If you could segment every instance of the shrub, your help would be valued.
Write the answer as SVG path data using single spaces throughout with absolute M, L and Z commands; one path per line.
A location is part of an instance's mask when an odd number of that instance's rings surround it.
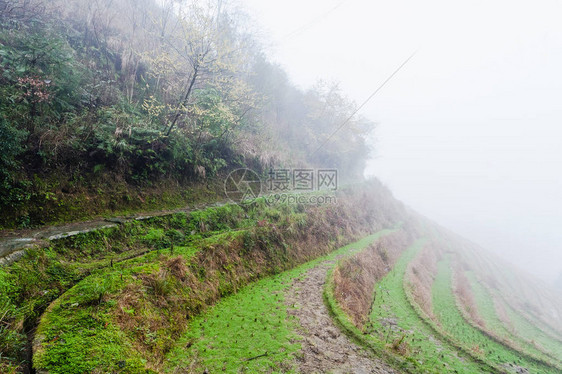
M 7 120 L 0 114 L 0 205 L 5 206 L 15 207 L 25 198 L 18 191 L 14 189 L 17 185 L 14 177 L 19 166 L 17 158 L 23 151 L 22 141 L 26 135 L 26 132 L 17 129 L 9 124 Z

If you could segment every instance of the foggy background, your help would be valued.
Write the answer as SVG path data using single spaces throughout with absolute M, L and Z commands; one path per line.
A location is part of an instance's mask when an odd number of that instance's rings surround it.
M 247 12 L 260 24 L 269 53 L 286 69 L 294 82 L 304 88 L 309 87 L 318 79 L 341 82 L 341 89 L 358 103 L 362 102 L 416 49 L 418 53 L 360 113 L 378 123 L 374 140 L 376 152 L 365 174 L 377 176 L 394 192 L 395 196 L 421 213 L 507 259 L 551 284 L 562 272 L 562 128 L 562 3 L 558 1 L 437 1 L 287 0 L 283 1 L 241 0 Z

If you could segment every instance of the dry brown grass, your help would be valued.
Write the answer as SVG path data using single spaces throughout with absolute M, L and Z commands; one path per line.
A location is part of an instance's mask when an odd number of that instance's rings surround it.
M 493 297 L 494 307 L 497 315 L 499 319 L 502 323 L 511 333 L 516 335 L 517 333 L 513 325 L 511 320 L 508 315 L 502 302 L 499 300 L 494 296 L 491 297 Z
M 461 311 L 475 324 L 485 330 L 485 323 L 479 314 L 478 310 L 470 284 L 464 272 L 464 267 L 457 263 L 454 273 L 453 286 L 462 310 Z
M 470 352 L 475 355 L 478 356 L 482 356 L 486 353 L 485 352 L 478 344 L 475 344 L 470 347 Z
M 166 266 L 169 270 L 171 274 L 177 278 L 182 281 L 185 281 L 186 275 L 189 270 L 187 266 L 183 257 L 179 256 L 176 257 L 171 259 L 167 261 Z
M 374 299 L 374 287 L 377 281 L 383 278 L 390 270 L 400 255 L 406 248 L 411 241 L 403 230 L 382 238 L 365 250 L 340 262 L 334 271 L 334 294 L 339 304 L 346 314 L 350 316 L 353 322 L 358 328 L 362 329 L 367 321 Z
M 411 286 L 413 299 L 425 313 L 428 317 L 436 321 L 437 320 L 433 314 L 432 297 L 431 289 L 437 272 L 437 264 L 440 254 L 440 250 L 437 243 L 431 242 L 423 248 L 413 261 L 407 266 L 406 275 L 408 282 Z
M 410 355 L 411 348 L 409 344 L 405 338 L 406 338 L 406 334 L 402 334 L 399 338 L 395 339 L 389 346 L 393 351 L 402 356 L 407 357 Z

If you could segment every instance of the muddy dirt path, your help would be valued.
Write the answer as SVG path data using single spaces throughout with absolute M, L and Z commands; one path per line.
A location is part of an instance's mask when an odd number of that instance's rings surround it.
M 399 373 L 375 357 L 371 353 L 354 343 L 335 326 L 323 299 L 324 286 L 328 270 L 333 266 L 334 261 L 326 261 L 308 271 L 304 277 L 295 279 L 291 287 L 286 294 L 285 299 L 288 306 L 297 306 L 297 308 L 289 308 L 289 314 L 297 316 L 302 327 L 298 332 L 303 338 L 302 343 L 302 351 L 303 355 L 298 362 L 301 373 L 342 373 L 371 374 Z
M 138 213 L 128 216 L 120 216 L 109 218 L 78 222 L 67 223 L 59 225 L 45 226 L 35 229 L 7 230 L 0 230 L 0 265 L 8 264 L 19 259 L 24 253 L 26 249 L 36 245 L 45 246 L 51 241 L 88 232 L 116 226 L 131 221 L 148 219 L 154 217 L 166 216 L 178 213 L 186 213 L 211 207 L 223 206 L 227 202 L 215 202 L 217 203 L 203 204 L 178 209 L 144 213 Z

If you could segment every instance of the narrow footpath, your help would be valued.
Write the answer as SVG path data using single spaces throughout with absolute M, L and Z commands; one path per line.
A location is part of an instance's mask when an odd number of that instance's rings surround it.
M 334 323 L 324 302 L 323 297 L 324 287 L 328 271 L 333 266 L 334 260 L 326 261 L 311 269 L 303 277 L 295 278 L 292 285 L 285 295 L 286 305 L 290 307 L 288 313 L 295 316 L 299 319 L 301 328 L 298 334 L 302 336 L 302 355 L 299 359 L 300 372 L 304 373 L 365 374 L 375 374 L 398 373 L 397 371 L 375 357 L 368 351 L 352 342 Z M 297 308 L 292 308 L 293 304 Z

